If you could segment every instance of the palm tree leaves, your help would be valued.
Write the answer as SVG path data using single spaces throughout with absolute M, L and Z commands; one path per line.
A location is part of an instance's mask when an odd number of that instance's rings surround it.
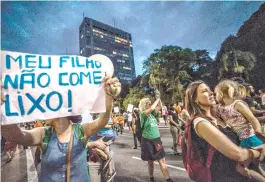
M 253 69 L 256 63 L 256 58 L 254 54 L 250 52 L 245 52 L 238 50 L 234 50 L 227 52 L 222 55 L 220 61 L 219 75 L 219 79 L 221 79 L 223 77 L 231 77 L 240 76 L 240 78 L 243 74 L 245 78 L 248 78 L 249 72 L 250 71 Z

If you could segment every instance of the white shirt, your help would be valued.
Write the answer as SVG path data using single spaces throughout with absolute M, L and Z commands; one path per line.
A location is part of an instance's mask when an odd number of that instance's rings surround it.
M 166 115 L 167 108 L 168 107 L 164 106 L 162 108 L 162 115 Z
M 128 121 L 132 121 L 132 113 L 129 113 L 128 116 Z

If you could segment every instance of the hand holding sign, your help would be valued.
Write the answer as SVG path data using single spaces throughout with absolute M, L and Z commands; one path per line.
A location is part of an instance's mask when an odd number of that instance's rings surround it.
M 121 89 L 121 85 L 118 79 L 116 78 L 111 78 L 107 76 L 105 77 L 104 77 L 102 82 L 104 82 L 104 86 L 105 92 L 106 94 L 113 97 L 113 98 L 118 96 L 120 93 Z
M 105 104 L 104 89 L 106 94 L 114 96 L 119 95 L 121 89 L 120 84 L 117 78 L 111 78 L 113 74 L 114 70 L 111 60 L 106 56 L 97 54 L 88 58 L 80 56 L 58 55 L 45 55 L 33 54 L 5 51 L 1 51 L 1 72 L 3 76 L 4 95 L 5 103 L 1 106 L 2 124 L 8 124 L 38 120 L 43 120 L 74 115 L 79 115 L 85 112 L 105 112 Z M 1 97 L 1 102 L 4 100 Z M 107 76 L 103 79 L 106 74 Z

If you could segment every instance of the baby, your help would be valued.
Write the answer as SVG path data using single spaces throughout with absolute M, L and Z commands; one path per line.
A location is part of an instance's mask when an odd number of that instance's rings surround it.
M 244 148 L 252 148 L 254 149 L 258 147 L 261 148 L 262 146 L 265 150 L 265 145 L 263 141 L 255 134 L 257 133 L 261 134 L 261 126 L 259 122 L 252 113 L 247 105 L 241 100 L 238 99 L 242 98 L 242 90 L 236 82 L 229 80 L 224 80 L 217 85 L 215 89 L 216 99 L 220 104 L 217 108 L 217 116 L 234 130 L 238 136 L 240 141 L 240 146 Z M 244 175 L 247 173 L 249 176 L 259 181 L 265 181 L 264 172 L 261 168 L 259 164 L 258 165 L 259 170 L 260 174 L 255 171 L 244 168 L 240 163 L 237 167 L 238 172 Z

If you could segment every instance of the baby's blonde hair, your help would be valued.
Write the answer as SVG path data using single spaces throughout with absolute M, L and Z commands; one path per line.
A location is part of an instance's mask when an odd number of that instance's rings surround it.
M 147 103 L 146 105 L 147 101 L 151 100 L 148 98 L 144 98 L 140 100 L 139 105 L 139 111 L 142 112 L 146 110 L 147 108 L 148 110 L 147 105 Z
M 238 98 L 240 93 L 239 90 L 238 84 L 235 82 L 231 80 L 224 80 L 222 81 L 216 86 L 215 90 L 216 92 L 217 90 L 220 97 L 218 98 L 223 99 L 224 95 L 230 97 L 228 98 L 234 99 Z

